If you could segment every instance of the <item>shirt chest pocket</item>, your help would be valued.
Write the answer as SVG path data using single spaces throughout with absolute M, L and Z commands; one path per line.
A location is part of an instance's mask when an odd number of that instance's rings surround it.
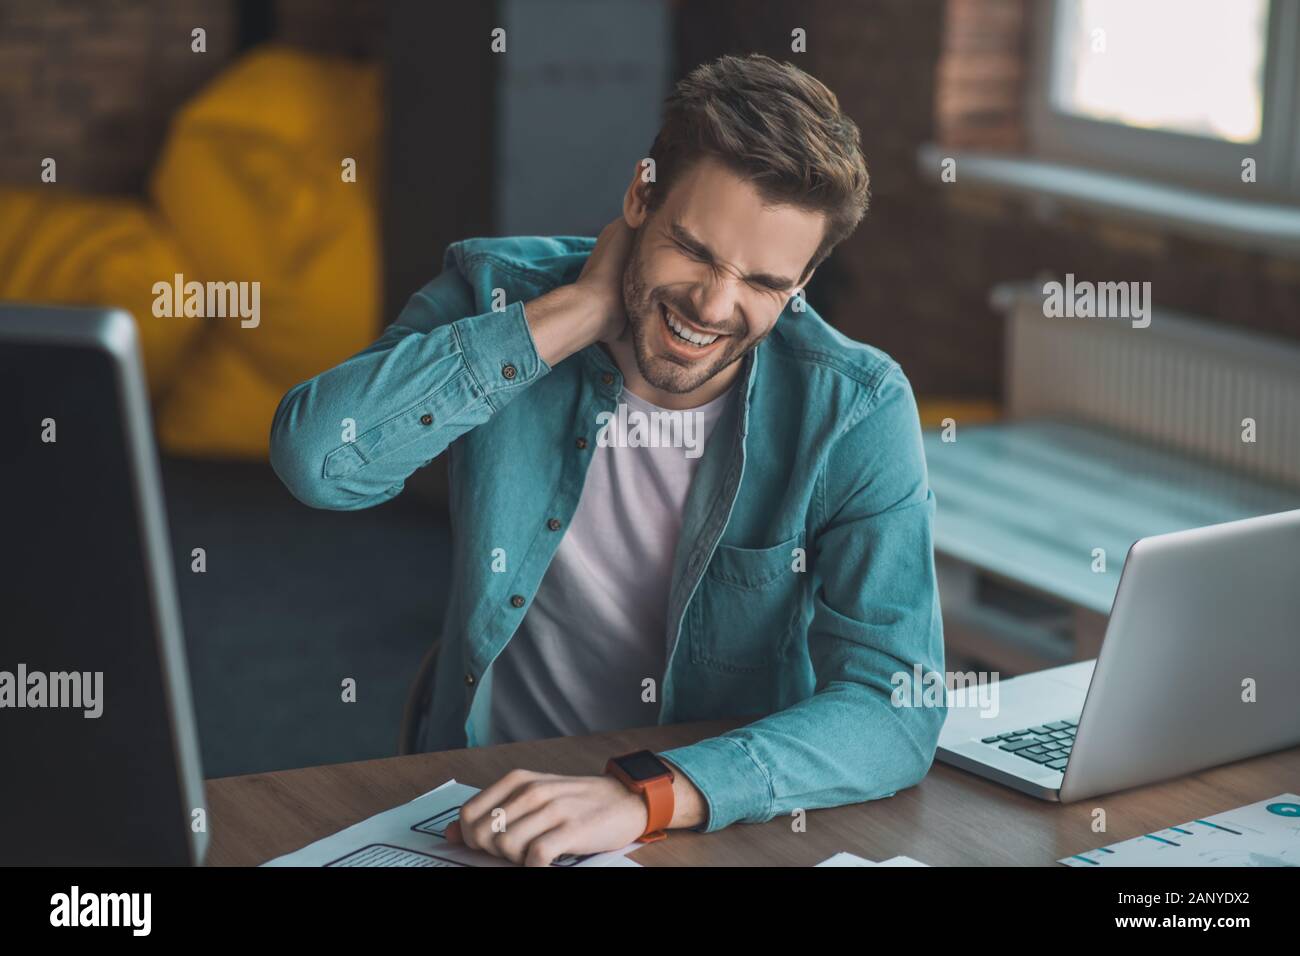
M 797 617 L 805 578 L 803 553 L 804 531 L 774 546 L 757 549 L 718 545 L 688 611 L 692 663 L 727 672 L 756 672 L 772 667 L 786 654 L 791 643 L 791 628 Z

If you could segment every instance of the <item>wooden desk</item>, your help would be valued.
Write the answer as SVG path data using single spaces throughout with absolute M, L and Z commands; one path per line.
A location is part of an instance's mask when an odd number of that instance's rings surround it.
M 1066 806 L 1040 801 L 938 763 L 920 785 L 883 800 L 808 813 L 806 833 L 793 833 L 789 816 L 758 825 L 738 825 L 710 835 L 675 830 L 668 840 L 637 850 L 632 858 L 644 865 L 812 865 L 842 850 L 876 861 L 903 854 L 932 865 L 1051 865 L 1058 858 L 1250 803 L 1284 792 L 1300 792 L 1300 747 L 1155 785 Z M 664 750 L 723 732 L 735 722 L 704 722 L 597 735 L 435 753 L 209 780 L 207 784 L 212 840 L 206 861 L 211 865 L 257 865 L 425 793 L 450 778 L 482 788 L 513 768 L 576 774 L 600 772 L 608 755 L 643 749 Z M 1097 806 L 1106 810 L 1108 833 L 1092 833 L 1092 812 Z

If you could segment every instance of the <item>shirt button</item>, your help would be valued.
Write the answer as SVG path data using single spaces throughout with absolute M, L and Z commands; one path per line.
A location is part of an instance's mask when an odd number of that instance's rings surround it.
M 604 385 L 612 385 L 614 381 L 614 377 L 613 374 L 607 372 L 602 374 L 601 380 Z
M 422 415 L 419 420 L 421 425 L 426 426 L 430 426 L 433 422 L 433 415 L 425 413 L 427 414 Z
M 464 681 L 467 686 L 473 686 L 475 682 L 474 674 L 467 672 L 464 677 Z
M 525 598 L 522 596 L 517 594 L 510 597 L 510 602 L 513 607 L 518 608 L 522 607 L 525 603 Z
M 552 531 L 558 531 L 561 527 L 560 519 L 552 518 L 547 521 L 548 528 Z
M 505 379 L 512 380 L 517 376 L 517 368 L 509 363 L 502 368 L 502 374 Z
M 576 448 L 580 450 L 586 450 L 588 443 L 586 437 L 580 437 L 576 439 L 575 444 Z

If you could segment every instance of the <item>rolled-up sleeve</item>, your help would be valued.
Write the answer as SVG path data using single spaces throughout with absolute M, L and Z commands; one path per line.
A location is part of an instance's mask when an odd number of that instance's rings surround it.
M 283 482 L 298 499 L 313 507 L 346 510 L 363 508 L 394 498 L 412 473 L 442 453 L 459 436 L 482 423 L 550 369 L 537 353 L 521 302 L 512 302 L 501 310 L 473 315 L 474 301 L 464 280 L 452 271 L 447 271 L 414 295 L 397 319 L 373 345 L 337 366 L 293 387 L 282 399 L 274 417 L 270 437 L 271 464 Z

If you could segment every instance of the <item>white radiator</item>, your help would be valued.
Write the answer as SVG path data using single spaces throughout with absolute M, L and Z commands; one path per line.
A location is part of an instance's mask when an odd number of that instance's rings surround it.
M 1019 419 L 1045 417 L 1069 418 L 1095 423 L 1227 465 L 1236 471 L 1300 488 L 1300 346 L 1279 339 L 1233 329 L 1155 308 L 1148 328 L 1136 328 L 1124 319 L 1046 317 L 1042 281 L 1031 284 L 1002 285 L 993 291 L 993 305 L 1007 315 L 1006 401 L 1009 417 Z M 1243 442 L 1244 418 L 1255 421 L 1255 442 Z

